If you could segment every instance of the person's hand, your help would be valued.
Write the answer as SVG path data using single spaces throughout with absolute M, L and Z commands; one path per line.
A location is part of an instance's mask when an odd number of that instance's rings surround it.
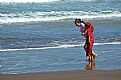
M 86 34 L 84 32 L 80 35 L 84 36 Z

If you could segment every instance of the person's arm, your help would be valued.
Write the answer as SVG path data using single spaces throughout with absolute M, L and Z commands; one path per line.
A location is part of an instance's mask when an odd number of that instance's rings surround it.
M 83 32 L 80 34 L 83 36 L 86 34 Z
M 85 36 L 87 32 L 86 28 L 82 33 L 83 36 Z

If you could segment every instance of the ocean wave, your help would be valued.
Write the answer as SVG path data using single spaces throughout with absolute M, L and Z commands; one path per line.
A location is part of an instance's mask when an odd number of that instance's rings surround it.
M 8 14 L 4 13 L 0 13 L 1 14 L 0 18 L 1 16 L 0 22 L 3 23 L 9 23 L 24 22 L 34 22 L 49 21 L 55 21 L 68 19 L 81 18 L 86 19 L 101 18 L 120 18 L 121 16 L 121 12 L 119 11 L 114 11 L 108 10 L 110 11 L 58 11 L 42 12 L 29 12 L 13 13 Z
M 27 48 L 13 49 L 2 49 L 0 50 L 1 52 L 12 51 L 16 51 L 29 50 L 37 50 L 46 49 L 50 49 L 63 48 L 69 48 L 74 47 L 83 46 L 85 44 L 80 44 L 82 45 L 64 45 L 54 46 L 48 47 L 44 47 L 38 48 L 40 47 L 36 48 Z M 121 42 L 112 42 L 108 43 L 94 43 L 94 45 L 110 45 L 121 44 Z

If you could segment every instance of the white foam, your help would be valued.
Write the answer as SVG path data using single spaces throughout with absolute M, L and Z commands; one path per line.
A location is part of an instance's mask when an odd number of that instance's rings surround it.
M 59 45 L 61 46 L 52 47 L 48 47 L 36 48 L 27 48 L 15 49 L 6 49 L 0 50 L 1 51 L 14 51 L 27 50 L 33 50 L 46 49 L 59 48 L 66 48 L 78 46 L 80 45 Z
M 120 18 L 121 16 L 121 12 L 117 11 L 112 11 L 108 10 L 110 11 L 102 11 L 96 12 L 92 12 L 88 11 L 90 12 L 78 11 L 58 11 L 42 12 L 23 12 L 19 13 L 3 14 L 1 13 L 2 18 L 1 16 L 0 21 L 2 23 L 9 23 L 24 22 L 34 22 L 49 21 L 54 21 L 68 19 L 78 18 L 76 17 L 86 19 L 101 18 Z
M 94 43 L 94 45 L 112 45 L 117 44 L 121 44 L 121 42 L 111 42 L 109 43 Z
M 29 50 L 35 50 L 48 49 L 52 49 L 61 48 L 65 48 L 76 47 L 84 45 L 85 44 L 80 44 L 82 45 L 62 45 L 53 47 L 49 47 L 35 48 L 28 48 L 14 49 L 2 49 L 0 50 L 1 52 L 12 51 L 16 51 Z M 121 44 L 121 42 L 112 42 L 110 43 L 94 43 L 94 45 L 110 45 L 117 44 Z
M 19 74 L 19 73 L 7 72 L 1 72 L 1 74 Z

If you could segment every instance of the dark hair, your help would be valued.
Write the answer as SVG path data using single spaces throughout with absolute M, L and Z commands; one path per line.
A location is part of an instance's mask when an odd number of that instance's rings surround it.
M 82 19 L 78 18 L 75 19 L 75 24 L 78 22 L 82 23 L 86 24 L 85 23 Z

